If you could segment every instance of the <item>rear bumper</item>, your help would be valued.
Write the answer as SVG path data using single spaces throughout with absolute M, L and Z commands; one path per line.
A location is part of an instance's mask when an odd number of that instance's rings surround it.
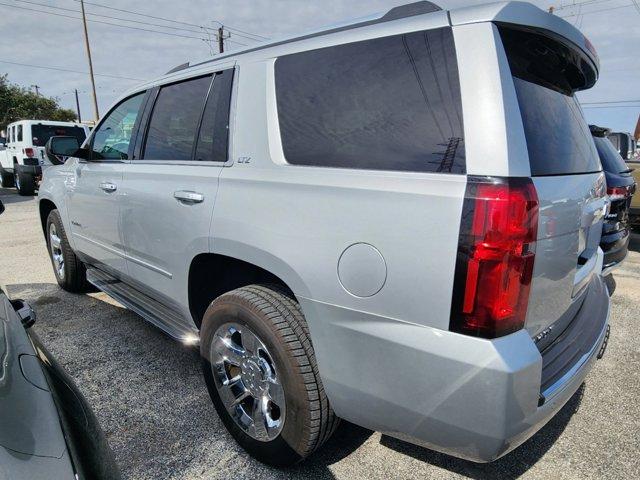
M 609 297 L 600 277 L 596 276 L 589 287 L 589 297 L 597 309 L 581 309 L 584 316 L 599 315 L 597 322 L 603 327 L 586 352 L 569 365 L 569 369 L 541 393 L 543 358 L 526 330 L 493 340 L 480 339 L 354 311 L 305 299 L 300 300 L 308 320 L 324 386 L 337 415 L 356 424 L 445 453 L 477 462 L 487 462 L 497 459 L 520 445 L 550 420 L 578 389 L 591 368 L 604 341 L 608 323 Z
M 602 236 L 600 245 L 604 253 L 603 266 L 602 276 L 606 276 L 626 258 L 630 239 L 630 233 L 628 229 L 625 229 L 620 231 Z

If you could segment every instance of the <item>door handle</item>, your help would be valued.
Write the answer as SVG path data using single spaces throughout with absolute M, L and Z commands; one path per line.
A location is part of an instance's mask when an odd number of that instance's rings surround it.
M 204 199 L 204 195 L 200 193 L 191 191 L 174 191 L 174 198 L 181 202 L 193 204 L 196 203 L 201 203 Z
M 108 193 L 111 193 L 116 191 L 117 190 L 117 186 L 115 184 L 106 182 L 102 182 L 104 183 L 100 183 L 100 188 L 104 191 Z

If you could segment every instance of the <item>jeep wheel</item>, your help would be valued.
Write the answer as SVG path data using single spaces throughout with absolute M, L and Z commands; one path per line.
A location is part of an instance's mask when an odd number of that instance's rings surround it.
M 0 187 L 5 188 L 10 188 L 14 186 L 14 179 L 12 174 L 4 170 L 0 172 Z
M 277 466 L 287 466 L 305 458 L 323 444 L 333 433 L 339 422 L 330 406 L 321 382 L 305 319 L 297 302 L 279 291 L 260 285 L 251 285 L 226 293 L 213 301 L 205 313 L 201 331 L 201 353 L 205 378 L 210 395 L 217 411 L 230 433 L 245 450 L 260 461 Z
M 24 196 L 30 196 L 34 195 L 36 186 L 35 177 L 34 175 L 30 173 L 20 172 L 16 170 L 14 174 L 16 188 L 17 188 L 19 195 Z
M 56 279 L 59 285 L 65 290 L 76 293 L 85 291 L 87 286 L 86 277 L 86 270 L 83 263 L 78 259 L 69 244 L 58 210 L 53 209 L 50 213 L 47 220 L 46 228 L 47 236 L 46 240 Z

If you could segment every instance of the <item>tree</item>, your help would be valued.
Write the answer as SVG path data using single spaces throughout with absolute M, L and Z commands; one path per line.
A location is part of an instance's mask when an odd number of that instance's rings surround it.
M 0 76 L 0 130 L 5 130 L 8 124 L 18 120 L 29 119 L 46 120 L 69 121 L 75 121 L 77 117 L 73 110 L 61 108 L 58 103 L 59 99 L 39 96 L 32 92 L 28 89 L 12 83 L 8 81 L 6 74 Z

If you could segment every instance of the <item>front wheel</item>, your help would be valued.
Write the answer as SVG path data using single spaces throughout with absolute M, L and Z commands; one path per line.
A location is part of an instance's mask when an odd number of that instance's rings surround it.
M 47 219 L 46 228 L 48 249 L 57 282 L 64 290 L 75 293 L 84 292 L 87 286 L 85 266 L 77 257 L 71 248 L 69 244 L 63 224 L 58 210 L 54 209 L 50 213 Z
M 217 411 L 230 433 L 247 452 L 262 462 L 277 466 L 287 466 L 302 460 L 318 448 L 332 435 L 339 421 L 330 406 L 320 379 L 307 325 L 297 302 L 283 293 L 266 286 L 251 285 L 227 293 L 217 298 L 205 312 L 201 332 L 201 353 L 205 378 L 210 395 Z

